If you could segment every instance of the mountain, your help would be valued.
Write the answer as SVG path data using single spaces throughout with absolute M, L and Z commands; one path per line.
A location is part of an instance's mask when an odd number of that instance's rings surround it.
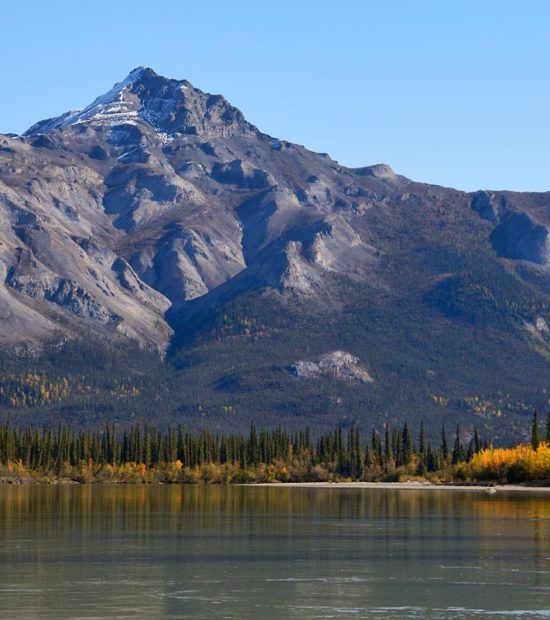
M 424 416 L 438 434 L 441 424 L 486 427 L 499 439 L 527 427 L 532 408 L 548 406 L 550 358 L 550 194 L 483 191 L 471 193 L 410 181 L 383 164 L 350 169 L 320 153 L 262 133 L 221 96 L 204 93 L 187 82 L 168 79 L 140 66 L 84 109 L 35 123 L 23 136 L 0 135 L 0 341 L 4 355 L 0 365 L 0 406 L 24 419 L 49 422 L 63 418 L 87 424 L 104 419 L 150 418 L 232 428 L 250 423 L 329 426 L 337 422 L 369 425 Z

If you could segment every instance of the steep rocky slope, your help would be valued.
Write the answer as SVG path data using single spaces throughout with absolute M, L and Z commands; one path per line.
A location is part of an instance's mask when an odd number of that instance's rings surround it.
M 473 194 L 414 182 L 394 173 L 386 164 L 349 170 L 327 156 L 261 133 L 221 96 L 205 94 L 187 82 L 167 79 L 140 67 L 83 110 L 36 123 L 23 136 L 0 136 L 0 340 L 4 346 L 61 342 L 86 333 L 110 342 L 129 338 L 169 355 L 183 377 L 176 400 L 167 405 L 166 415 L 194 415 L 200 406 L 214 417 L 229 407 L 243 418 L 257 413 L 275 420 L 284 415 L 325 415 L 327 420 L 344 416 L 382 419 L 422 409 L 429 415 L 480 416 L 469 398 L 491 401 L 490 415 L 527 415 L 531 401 L 541 406 L 547 401 L 550 340 L 546 326 L 550 319 L 550 195 L 479 191 Z M 334 382 L 325 370 L 298 377 L 288 370 L 301 359 L 322 369 L 335 351 L 361 360 L 364 381 Z

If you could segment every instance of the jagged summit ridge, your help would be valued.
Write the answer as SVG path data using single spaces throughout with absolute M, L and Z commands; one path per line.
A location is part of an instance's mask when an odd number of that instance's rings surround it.
M 242 129 L 250 128 L 240 111 L 233 107 L 220 95 L 210 95 L 195 88 L 186 80 L 169 79 L 159 75 L 150 68 L 141 66 L 133 70 L 121 81 L 82 110 L 67 112 L 57 117 L 40 121 L 27 130 L 24 135 L 29 136 L 51 132 L 70 126 L 84 124 L 114 126 L 122 124 L 138 124 L 144 121 L 165 138 L 171 138 L 179 134 L 195 134 L 222 127 L 229 127 L 236 124 Z
M 138 67 L 129 73 L 125 79 L 117 83 L 108 91 L 95 99 L 92 103 L 82 110 L 71 111 L 54 118 L 40 121 L 28 129 L 24 135 L 34 135 L 47 132 L 88 121 L 100 122 L 104 121 L 121 122 L 134 120 L 138 114 L 131 102 L 126 100 L 124 91 L 148 74 L 155 74 L 153 70 L 145 67 Z

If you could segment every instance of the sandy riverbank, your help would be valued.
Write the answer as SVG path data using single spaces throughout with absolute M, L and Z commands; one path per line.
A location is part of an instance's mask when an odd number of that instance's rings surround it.
M 417 482 L 341 482 L 334 483 L 326 482 L 305 482 L 293 483 L 275 482 L 273 483 L 256 483 L 244 486 L 280 487 L 309 488 L 344 489 L 379 489 L 412 490 L 459 491 L 468 491 L 488 493 L 509 492 L 525 492 L 546 493 L 550 494 L 550 486 L 545 487 L 514 485 L 448 485 Z

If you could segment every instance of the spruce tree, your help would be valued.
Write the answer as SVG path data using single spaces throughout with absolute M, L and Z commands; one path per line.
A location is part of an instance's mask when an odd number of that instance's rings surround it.
M 389 463 L 391 456 L 391 448 L 390 444 L 389 429 L 387 424 L 385 427 L 385 434 L 384 457 L 384 466 L 387 467 Z
M 426 462 L 427 470 L 431 472 L 432 472 L 436 471 L 437 467 L 436 459 L 431 447 L 431 444 L 428 444 L 426 455 Z
M 456 464 L 460 462 L 464 461 L 464 453 L 462 445 L 460 438 L 460 429 L 457 423 L 456 430 L 456 435 L 452 455 L 452 464 Z
M 363 461 L 361 453 L 360 443 L 361 443 L 359 430 L 353 425 L 350 431 L 350 474 L 354 480 L 362 478 L 363 472 Z
M 536 451 L 540 443 L 539 429 L 538 422 L 538 414 L 535 409 L 533 416 L 531 435 L 531 444 L 533 449 Z
M 443 424 L 442 428 L 441 443 L 441 449 L 442 457 L 444 461 L 447 461 L 448 457 L 448 447 L 446 435 L 445 427 Z
M 474 439 L 472 439 L 469 444 L 466 456 L 466 462 L 470 462 L 474 454 Z
M 411 457 L 412 451 L 412 441 L 408 426 L 405 421 L 401 436 L 401 448 L 402 464 L 407 465 Z
M 259 447 L 257 434 L 255 426 L 252 421 L 250 428 L 249 438 L 248 445 L 248 462 L 253 465 L 257 465 L 259 461 Z
M 426 449 L 426 438 L 423 419 L 422 419 L 420 424 L 419 445 L 419 453 L 422 457 L 425 455 Z
M 480 451 L 482 447 L 481 442 L 477 428 L 475 428 L 474 431 L 474 453 L 476 454 Z

